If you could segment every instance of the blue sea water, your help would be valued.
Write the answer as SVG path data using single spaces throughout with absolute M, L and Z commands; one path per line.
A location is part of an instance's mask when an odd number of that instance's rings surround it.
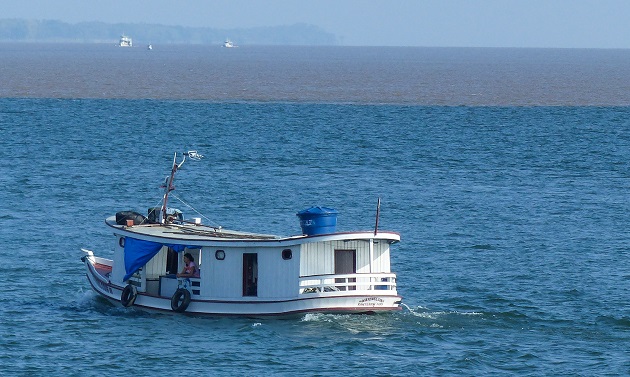
M 324 101 L 266 99 L 65 98 L 54 94 L 0 99 L 1 221 L 0 370 L 8 376 L 160 375 L 630 375 L 630 251 L 630 203 L 630 106 L 446 106 L 328 98 Z M 112 254 L 113 238 L 102 221 L 118 210 L 145 210 L 160 201 L 160 183 L 169 171 L 173 152 L 195 149 L 206 156 L 202 161 L 187 163 L 179 174 L 175 194 L 217 224 L 228 228 L 284 235 L 300 233 L 296 211 L 318 204 L 339 210 L 339 230 L 371 229 L 374 225 L 377 197 L 382 200 L 379 228 L 401 232 L 402 242 L 393 246 L 392 265 L 405 306 L 401 312 L 378 315 L 339 315 L 309 314 L 288 318 L 199 318 L 177 315 L 153 314 L 113 307 L 92 293 L 80 261 L 82 246 L 106 257 Z

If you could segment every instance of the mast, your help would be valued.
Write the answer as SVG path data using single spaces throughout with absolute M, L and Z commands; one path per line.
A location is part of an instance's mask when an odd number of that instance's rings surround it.
M 175 189 L 173 183 L 175 174 L 179 168 L 183 165 L 186 160 L 186 156 L 193 160 L 200 160 L 204 156 L 194 151 L 182 152 L 183 158 L 180 163 L 177 163 L 177 151 L 174 155 L 171 173 L 169 177 L 167 177 L 164 187 L 165 189 L 161 211 L 160 223 L 163 224 L 167 223 L 167 205 L 169 193 Z
M 167 179 L 165 183 L 165 191 L 163 199 L 163 202 L 161 210 L 161 216 L 160 223 L 165 224 L 167 217 L 167 206 L 168 198 L 170 191 L 174 190 L 173 182 L 175 174 L 178 168 L 178 164 L 176 162 L 177 153 L 175 153 L 173 160 L 172 170 L 170 175 Z

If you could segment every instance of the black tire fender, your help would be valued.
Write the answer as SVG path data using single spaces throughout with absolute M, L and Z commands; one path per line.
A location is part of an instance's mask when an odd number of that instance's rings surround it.
M 173 311 L 178 312 L 184 312 L 187 308 L 190 303 L 191 299 L 191 294 L 187 289 L 179 288 L 175 292 L 171 300 L 171 307 Z
M 127 284 L 123 290 L 121 294 L 121 302 L 124 307 L 129 307 L 133 305 L 137 297 L 137 291 L 136 287 L 130 284 Z

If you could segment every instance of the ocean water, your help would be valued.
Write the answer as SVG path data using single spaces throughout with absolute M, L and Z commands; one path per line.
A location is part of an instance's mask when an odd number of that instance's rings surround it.
M 630 375 L 630 232 L 630 120 L 626 51 L 555 50 L 371 49 L 241 48 L 235 60 L 218 48 L 205 55 L 201 46 L 186 54 L 177 46 L 161 55 L 139 49 L 127 50 L 100 46 L 0 45 L 0 127 L 1 241 L 4 249 L 0 257 L 0 371 L 14 376 L 169 375 L 598 375 Z M 206 318 L 150 313 L 112 307 L 93 293 L 85 277 L 81 246 L 110 257 L 114 241 L 103 220 L 118 210 L 144 210 L 160 201 L 160 184 L 169 171 L 173 152 L 197 149 L 206 158 L 185 165 L 177 179 L 175 195 L 217 224 L 232 229 L 287 235 L 300 232 L 296 211 L 317 204 L 339 210 L 339 230 L 373 229 L 377 198 L 382 200 L 379 228 L 401 232 L 402 241 L 392 249 L 392 265 L 405 308 L 397 313 L 373 315 L 305 315 L 288 318 Z M 154 87 L 140 85 L 136 77 L 158 73 L 164 75 Z M 185 76 L 200 66 L 218 75 Z M 295 81 L 281 78 L 283 72 L 295 72 Z M 484 96 L 470 94 L 483 83 Z M 246 80 L 255 94 L 241 90 Z M 357 66 L 365 71 L 343 76 Z M 179 208 L 192 215 L 194 210 L 182 204 Z M 493 84 L 479 77 L 497 77 Z M 104 76 L 89 80 L 98 71 Z

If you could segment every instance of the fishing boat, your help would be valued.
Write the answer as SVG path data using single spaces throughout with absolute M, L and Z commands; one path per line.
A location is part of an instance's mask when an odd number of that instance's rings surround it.
M 121 47 L 132 47 L 133 45 L 132 38 L 124 35 L 120 36 L 119 45 Z
M 113 259 L 96 256 L 92 250 L 82 249 L 86 254 L 82 257 L 88 281 L 94 291 L 115 305 L 143 310 L 206 315 L 234 315 L 249 316 L 282 315 L 311 312 L 334 313 L 368 313 L 401 310 L 401 297 L 397 294 L 396 275 L 390 268 L 390 247 L 400 241 L 399 233 L 378 230 L 379 198 L 374 229 L 364 231 L 336 232 L 338 211 L 325 207 L 313 207 L 297 212 L 301 233 L 289 237 L 229 230 L 202 223 L 202 217 L 184 218 L 182 211 L 169 206 L 175 176 L 186 160 L 199 160 L 202 156 L 194 151 L 174 155 L 170 174 L 165 180 L 159 206 L 149 208 L 145 215 L 132 211 L 120 211 L 104 221 L 114 236 Z M 183 269 L 190 256 L 197 267 L 195 276 L 181 277 L 177 273 Z
M 227 48 L 231 48 L 236 47 L 233 42 L 228 39 L 223 43 L 223 45 L 222 46 Z

